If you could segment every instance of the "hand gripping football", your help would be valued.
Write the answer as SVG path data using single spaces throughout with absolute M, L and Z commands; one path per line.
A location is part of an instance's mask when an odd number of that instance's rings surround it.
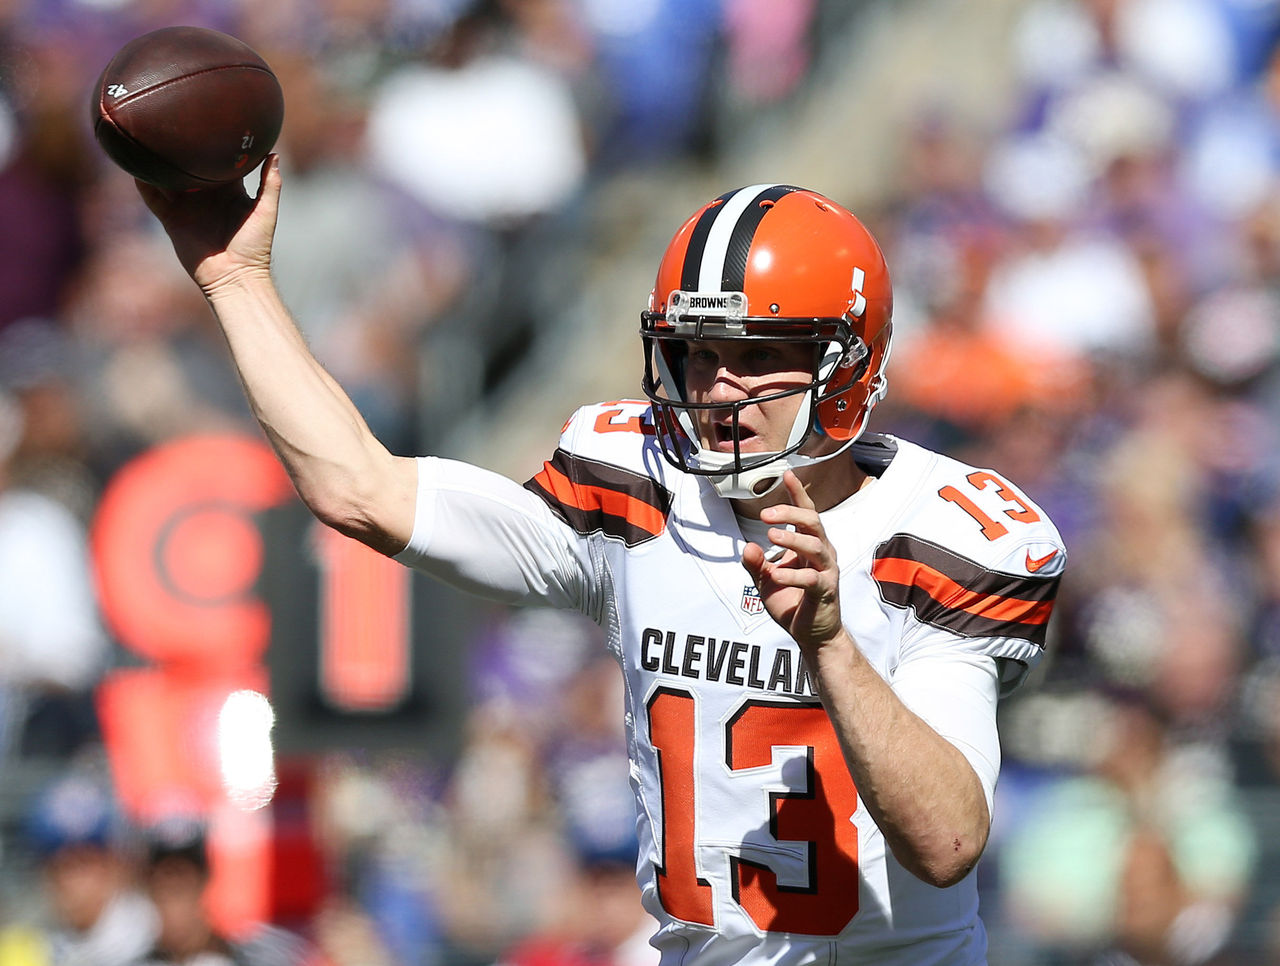
M 108 156 L 131 176 L 175 192 L 206 188 L 240 179 L 254 169 L 272 149 L 283 124 L 283 94 L 278 80 L 266 62 L 252 48 L 228 34 L 200 27 L 180 26 L 159 29 L 129 41 L 115 54 L 100 76 L 93 95 L 92 112 L 95 137 Z

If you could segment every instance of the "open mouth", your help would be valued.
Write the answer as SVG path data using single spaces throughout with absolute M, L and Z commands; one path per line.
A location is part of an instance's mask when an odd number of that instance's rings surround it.
M 717 423 L 712 426 L 714 437 L 714 447 L 717 452 L 734 452 L 734 437 L 732 423 Z M 756 434 L 747 427 L 739 424 L 738 430 L 739 450 L 745 452 L 758 448 L 755 444 L 758 438 Z

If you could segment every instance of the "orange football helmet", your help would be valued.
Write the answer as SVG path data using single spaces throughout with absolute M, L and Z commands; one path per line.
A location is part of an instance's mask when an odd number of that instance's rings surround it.
M 884 255 L 867 228 L 846 209 L 814 191 L 787 185 L 761 184 L 730 191 L 696 211 L 678 230 L 662 258 L 647 310 L 640 315 L 645 353 L 644 391 L 654 406 L 663 456 L 680 470 L 710 477 L 721 495 L 743 499 L 760 496 L 778 483 L 784 470 L 831 458 L 856 441 L 865 429 L 870 412 L 886 391 L 885 369 L 891 338 L 892 287 Z M 799 389 L 730 404 L 689 402 L 683 374 L 690 340 L 775 340 L 814 344 L 812 382 Z M 785 449 L 773 453 L 741 453 L 736 417 L 742 407 L 797 392 L 806 393 Z M 716 452 L 700 446 L 692 415 L 693 410 L 733 408 L 734 452 Z M 830 437 L 842 445 L 819 458 L 799 453 L 814 434 Z

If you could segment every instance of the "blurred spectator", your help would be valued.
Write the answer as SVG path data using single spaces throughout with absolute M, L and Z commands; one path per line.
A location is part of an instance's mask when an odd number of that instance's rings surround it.
M 558 908 L 547 926 L 522 939 L 499 958 L 499 966 L 644 966 L 658 963 L 658 953 L 647 943 L 652 921 L 642 907 L 635 877 L 635 862 L 609 853 L 598 855 L 588 852 L 579 853 L 573 876 L 558 901 Z
M 0 116 L 0 236 L 0 331 L 19 319 L 30 316 L 56 317 L 71 277 L 85 252 L 77 208 L 90 171 L 87 137 L 77 124 L 83 113 L 70 114 L 66 109 L 69 100 L 83 101 L 83 93 L 75 87 L 81 73 L 73 67 L 78 51 L 53 39 L 0 34 Z
M 188 433 L 244 426 L 250 417 L 206 304 L 181 271 L 163 239 L 148 228 L 129 227 L 92 251 L 69 292 L 65 317 L 86 361 L 79 388 L 87 425 L 102 472 L 110 472 L 148 446 Z
M 718 60 L 722 19 L 728 11 L 720 0 L 575 0 L 579 15 L 589 32 L 603 82 L 601 120 L 595 143 L 595 164 L 604 172 L 674 160 L 704 151 L 715 144 L 713 133 L 717 119 L 711 108 L 721 80 L 713 72 Z M 788 4 L 778 36 L 786 50 L 790 24 L 799 12 L 803 20 L 803 5 Z M 778 64 L 784 84 L 788 65 Z M 766 71 L 755 71 L 755 76 L 775 70 L 772 64 Z M 743 39 L 759 37 L 747 30 Z
M 636 881 L 637 843 L 624 734 L 619 717 L 622 679 L 612 658 L 603 655 L 589 662 L 566 683 L 560 718 L 545 750 L 547 775 L 562 819 L 562 833 L 570 860 L 559 893 L 538 927 L 503 953 L 499 961 L 504 966 L 635 966 L 657 963 L 657 952 L 647 944 L 652 922 L 642 907 Z
M 426 331 L 452 306 L 473 273 L 474 246 L 460 227 L 441 219 L 404 191 L 379 179 L 360 161 L 368 109 L 361 93 L 344 83 L 344 79 L 300 52 L 282 51 L 271 58 L 286 94 L 287 123 L 278 147 L 291 182 L 283 197 L 273 261 L 277 281 L 318 357 L 346 387 L 376 433 L 393 449 L 409 452 L 415 444 L 418 380 L 417 350 Z
M 152 904 L 137 888 L 122 817 L 105 784 L 91 774 L 76 772 L 53 782 L 38 795 L 26 818 L 27 841 L 40 860 L 49 904 L 49 920 L 44 933 L 44 950 L 40 966 L 130 966 L 146 953 L 158 935 L 158 917 Z
M 548 918 L 567 874 L 568 863 L 560 841 L 544 775 L 537 764 L 535 737 L 518 719 L 507 717 L 491 706 L 468 717 L 469 731 L 452 778 L 447 802 L 451 817 L 451 847 L 442 871 L 441 912 L 454 942 L 470 955 L 489 959 Z
M 328 864 L 334 869 L 339 882 L 314 919 L 314 938 L 321 952 L 336 966 L 362 966 L 383 961 L 402 966 L 432 966 L 448 962 L 449 937 L 442 919 L 441 902 L 455 887 L 447 868 L 451 851 L 449 816 L 439 800 L 440 781 L 429 764 L 397 756 L 379 762 L 361 762 L 343 755 L 330 755 L 323 761 L 317 775 L 321 841 Z
M 796 90 L 809 69 L 811 54 L 810 40 L 817 9 L 817 0 L 797 0 L 782 6 L 764 0 L 727 0 L 724 13 L 726 34 L 727 58 L 726 71 L 730 97 L 735 101 L 756 108 L 780 102 Z
M 108 641 L 99 623 L 84 525 L 65 504 L 44 493 L 17 485 L 11 477 L 14 455 L 28 434 L 28 414 L 33 412 L 5 393 L 0 381 L 0 763 L 16 754 L 68 758 L 98 735 L 91 691 L 105 667 Z
M 1241 660 L 1241 624 L 1236 615 L 1244 601 L 1232 592 L 1231 561 L 1207 541 L 1203 528 L 1208 483 L 1201 460 L 1210 449 L 1201 445 L 1206 416 L 1213 412 L 1213 403 L 1190 379 L 1168 376 L 1148 387 L 1147 401 L 1133 427 L 1119 439 L 1096 475 L 1101 484 L 1097 497 L 1102 513 L 1089 551 L 1095 566 L 1081 580 L 1079 588 L 1089 595 L 1081 629 L 1095 667 L 1107 680 L 1147 690 L 1175 725 L 1222 739 L 1228 724 L 1223 718 Z
M 584 177 L 586 162 L 578 112 L 567 83 L 552 71 L 510 48 L 510 23 L 493 0 L 479 0 L 436 45 L 428 62 L 407 65 L 390 75 L 374 93 L 370 110 L 368 147 L 371 166 L 437 214 L 479 223 L 508 224 L 553 211 L 568 201 Z
M 1226 774 L 1206 765 L 1194 746 L 1177 744 L 1167 732 L 1160 716 L 1136 691 L 1109 699 L 1089 720 L 1090 744 L 1076 749 L 1082 773 L 1047 780 L 1019 806 L 1014 830 L 1002 848 L 1003 896 L 1012 920 L 1039 940 L 1047 958 L 1064 955 L 1072 962 L 1110 948 L 1119 949 L 1143 964 L 1206 963 L 1225 946 L 1245 898 L 1258 846 Z
M 60 501 L 82 521 L 89 521 L 98 492 L 98 483 L 86 462 L 91 453 L 78 384 L 80 376 L 79 347 L 73 335 L 51 319 L 23 318 L 0 332 L 0 387 L 12 393 L 21 411 L 22 432 L 10 456 L 9 485 L 39 492 Z
M 300 938 L 273 926 L 260 926 L 245 936 L 230 937 L 221 935 L 208 918 L 204 898 L 211 874 L 203 830 L 197 822 L 175 817 L 146 829 L 145 886 L 158 914 L 159 927 L 154 947 L 142 960 L 144 966 L 300 966 L 314 958 Z
M 625 734 L 618 710 L 623 704 L 622 679 L 613 657 L 602 654 L 587 663 L 564 684 L 559 717 L 542 750 L 543 763 L 565 830 L 565 838 L 579 857 L 586 856 L 601 864 L 609 861 L 635 867 L 636 833 Z
M 992 152 L 987 182 L 997 201 L 1018 226 L 1014 245 L 991 272 L 983 296 L 983 309 L 997 333 L 1027 353 L 1070 363 L 1106 350 L 1132 354 L 1150 350 L 1154 316 L 1150 291 L 1134 253 L 1121 240 L 1101 232 L 1077 230 L 1075 220 L 1084 203 L 1091 179 L 1073 147 L 1046 136 L 1013 139 Z
M 1171 100 L 1194 100 L 1209 97 L 1227 88 L 1235 80 L 1233 40 L 1219 4 L 1211 0 L 1032 0 L 1021 13 L 1013 42 L 1024 91 L 1047 98 L 1071 89 L 1111 66 L 1152 86 Z
M 1275 174 L 1280 163 L 1280 122 L 1277 118 L 1277 107 L 1280 102 L 1280 56 L 1274 50 L 1259 76 L 1237 90 L 1228 91 L 1204 106 L 1192 119 L 1180 166 L 1190 192 L 1220 218 L 1230 220 L 1241 218 L 1264 200 L 1273 187 Z

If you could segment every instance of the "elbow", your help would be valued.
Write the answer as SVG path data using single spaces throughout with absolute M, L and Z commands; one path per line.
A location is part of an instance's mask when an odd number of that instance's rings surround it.
M 359 539 L 366 526 L 357 505 L 353 502 L 335 498 L 325 498 L 312 495 L 304 497 L 304 502 L 315 518 L 323 525 L 347 536 Z
M 962 882 L 972 871 L 978 862 L 979 854 L 964 858 L 948 858 L 944 860 L 919 863 L 918 868 L 912 869 L 913 874 L 927 884 L 939 889 L 949 888 Z
M 366 545 L 384 554 L 391 556 L 399 552 L 404 547 L 398 544 L 376 525 L 368 514 L 361 512 L 359 505 L 317 502 L 307 504 L 319 522 L 343 535 Z
M 312 514 L 324 525 L 391 557 L 404 548 L 411 530 L 416 501 L 416 466 L 413 460 L 394 458 L 387 454 L 386 460 L 369 460 L 357 470 L 347 469 L 294 477 L 299 495 Z
M 947 836 L 926 849 L 912 850 L 910 854 L 900 855 L 895 849 L 895 855 L 906 869 L 917 878 L 929 885 L 939 889 L 949 888 L 960 883 L 972 873 L 985 849 L 986 837 L 984 833 L 977 835 L 966 835 L 956 834 Z
M 378 524 L 372 506 L 358 498 L 355 494 L 343 493 L 301 493 L 303 501 L 316 519 L 323 525 L 391 556 L 400 550 L 402 546 L 392 546 L 393 542 Z

